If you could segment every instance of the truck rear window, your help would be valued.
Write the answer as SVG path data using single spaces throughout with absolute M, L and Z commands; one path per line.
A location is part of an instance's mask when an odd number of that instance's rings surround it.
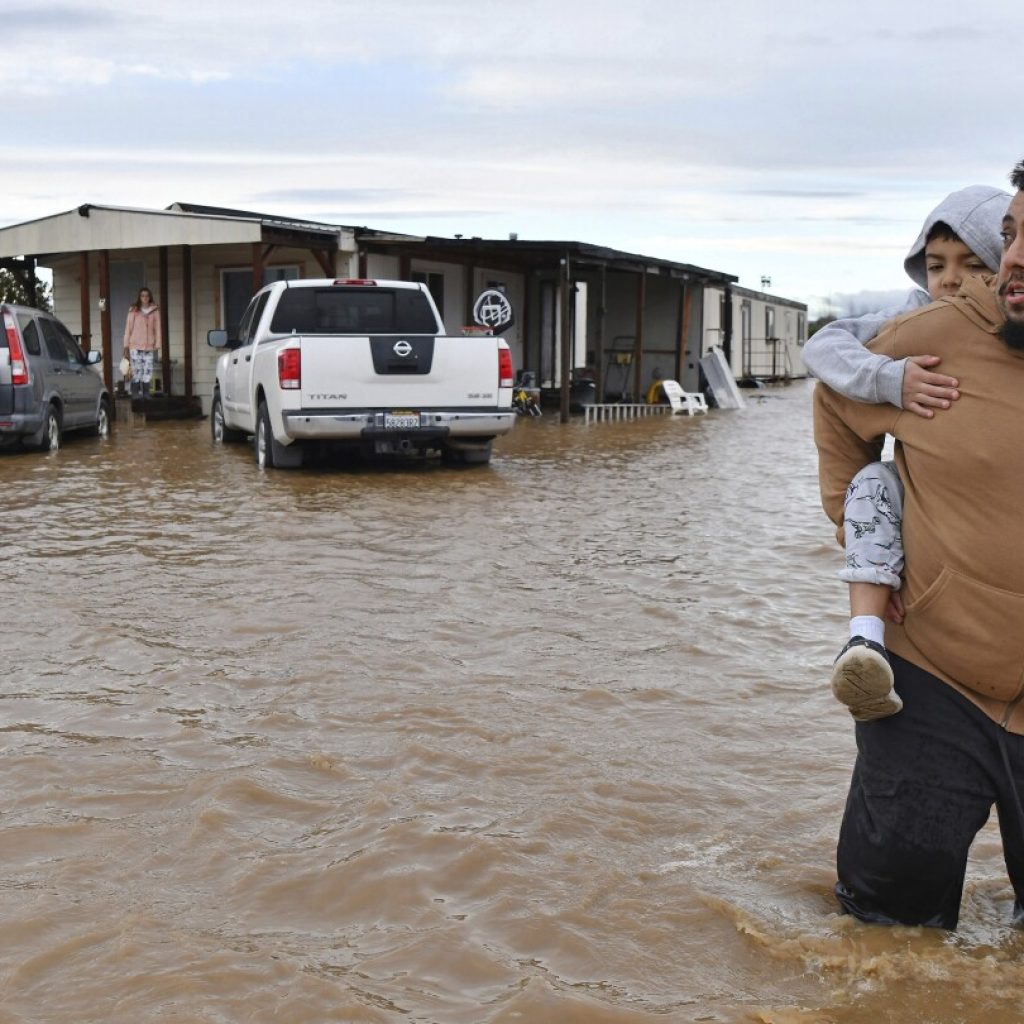
M 271 333 L 374 335 L 402 333 L 417 334 L 433 334 L 437 332 L 437 323 L 429 303 L 423 293 L 413 289 L 359 288 L 290 288 L 281 295 L 270 326 Z

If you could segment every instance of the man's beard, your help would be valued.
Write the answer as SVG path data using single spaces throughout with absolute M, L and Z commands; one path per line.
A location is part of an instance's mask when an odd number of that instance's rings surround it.
M 1004 321 L 999 330 L 999 335 L 1007 346 L 1014 350 L 1020 351 L 1024 351 L 1024 322 L 1009 319 Z

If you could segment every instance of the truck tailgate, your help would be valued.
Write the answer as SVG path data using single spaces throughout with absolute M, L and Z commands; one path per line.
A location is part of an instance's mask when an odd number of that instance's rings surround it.
M 302 373 L 301 402 L 303 409 L 376 408 L 442 409 L 447 408 L 494 408 L 498 403 L 498 346 L 496 338 L 413 336 L 306 336 L 300 338 Z

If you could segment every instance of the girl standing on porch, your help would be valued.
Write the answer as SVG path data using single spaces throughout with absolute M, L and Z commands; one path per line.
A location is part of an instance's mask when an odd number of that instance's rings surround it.
M 130 361 L 131 371 L 131 394 L 143 398 L 148 397 L 153 373 L 154 360 L 161 353 L 162 339 L 159 310 L 149 289 L 144 287 L 139 290 L 136 302 L 130 308 L 127 316 L 124 338 L 124 350 Z

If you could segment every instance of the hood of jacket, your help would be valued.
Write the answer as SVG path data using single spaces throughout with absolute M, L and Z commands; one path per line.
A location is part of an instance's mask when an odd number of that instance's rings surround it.
M 925 257 L 925 248 L 928 235 L 937 222 L 944 222 L 993 272 L 998 269 L 1002 253 L 1000 233 L 1002 220 L 1012 197 L 1000 189 L 982 185 L 973 185 L 951 193 L 928 215 L 918 237 L 904 261 L 906 272 L 914 282 L 927 291 L 927 277 Z
M 999 304 L 995 289 L 996 275 L 978 275 L 965 277 L 957 294 L 937 301 L 954 305 L 958 311 L 976 326 L 990 334 L 997 334 L 1005 321 L 1005 317 Z M 1015 352 L 1016 355 L 1024 356 L 1024 352 Z

